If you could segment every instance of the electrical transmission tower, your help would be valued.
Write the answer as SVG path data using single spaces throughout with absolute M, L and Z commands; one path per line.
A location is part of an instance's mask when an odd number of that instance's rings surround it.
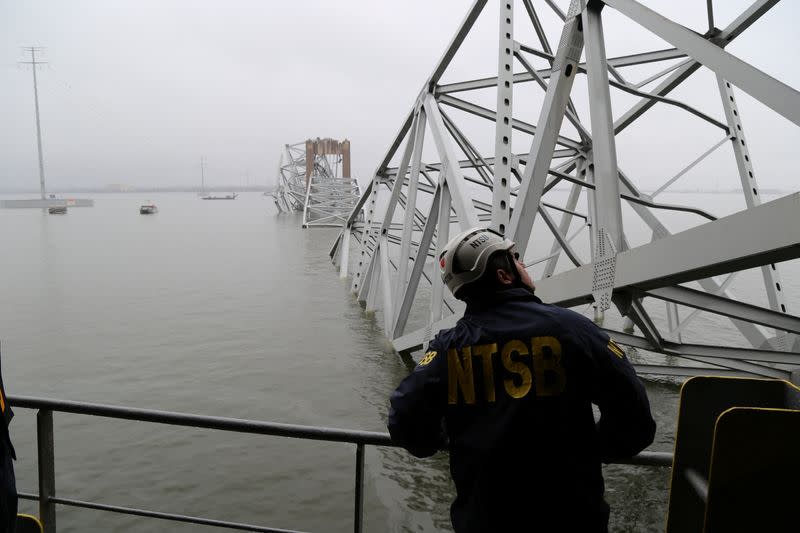
M 45 177 L 40 118 L 40 112 L 38 94 L 37 67 L 47 62 L 37 60 L 37 52 L 42 52 L 44 48 L 31 46 L 22 48 L 25 53 L 30 53 L 30 61 L 21 61 L 20 64 L 32 65 L 34 97 L 39 171 L 40 199 L 14 199 L 0 200 L 0 208 L 39 208 L 62 207 L 93 207 L 93 200 L 85 198 L 57 198 L 53 195 L 47 195 L 45 183 Z
M 38 65 L 46 64 L 48 62 L 37 61 L 36 57 L 36 53 L 45 50 L 41 47 L 37 47 L 32 46 L 28 47 L 24 47 L 23 50 L 30 53 L 31 61 L 22 61 L 21 64 L 28 64 L 32 66 L 35 109 L 35 117 L 37 140 L 38 155 L 40 186 L 40 195 L 42 200 L 46 199 L 45 179 L 42 144 L 40 121 L 40 113 L 38 95 L 37 75 L 36 72 Z

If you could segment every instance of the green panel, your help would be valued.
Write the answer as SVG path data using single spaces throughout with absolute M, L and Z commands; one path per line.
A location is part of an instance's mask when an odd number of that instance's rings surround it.
M 800 492 L 800 411 L 779 409 L 733 408 L 722 414 L 717 420 L 711 467 L 705 533 L 752 532 L 793 532 L 799 529 L 797 512 L 798 496 Z

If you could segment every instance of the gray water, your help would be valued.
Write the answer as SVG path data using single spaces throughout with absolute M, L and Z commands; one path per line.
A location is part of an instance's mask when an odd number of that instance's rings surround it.
M 337 231 L 332 229 L 302 230 L 299 215 L 276 215 L 271 199 L 245 193 L 235 201 L 201 202 L 192 194 L 94 195 L 97 205 L 56 216 L 36 210 L 0 210 L 0 247 L 3 251 L 0 316 L 3 373 L 8 394 L 47 397 L 218 416 L 385 432 L 388 395 L 414 364 L 392 352 L 373 315 L 365 313 L 350 292 L 350 281 L 340 280 L 327 255 Z M 354 447 L 347 445 L 225 433 L 55 413 L 56 485 L 60 497 L 313 532 L 352 530 Z M 365 531 L 450 531 L 448 508 L 453 495 L 445 454 L 418 461 L 399 449 L 367 448 L 365 511 Z M 612 466 L 605 468 L 613 531 L 663 531 L 668 489 L 668 470 Z M 60 532 L 218 531 L 208 528 L 59 506 L 58 523 Z M 16 465 L 19 491 L 36 492 L 35 412 L 18 408 L 11 429 L 18 456 Z M 659 428 L 653 451 L 672 451 L 678 384 L 649 380 L 648 389 Z M 153 216 L 139 216 L 140 203 L 155 201 L 161 211 Z M 33 502 L 21 501 L 22 511 L 38 514 Z

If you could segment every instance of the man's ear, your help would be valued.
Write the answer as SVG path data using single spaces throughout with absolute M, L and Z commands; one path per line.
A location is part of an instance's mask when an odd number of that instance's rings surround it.
M 503 285 L 509 285 L 513 284 L 514 278 L 512 274 L 507 272 L 503 269 L 497 269 L 496 274 L 498 281 Z

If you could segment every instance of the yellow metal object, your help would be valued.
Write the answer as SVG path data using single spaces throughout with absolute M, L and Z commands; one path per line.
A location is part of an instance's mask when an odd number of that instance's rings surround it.
M 43 526 L 36 516 L 25 514 L 17 514 L 15 529 L 15 533 L 43 533 Z

